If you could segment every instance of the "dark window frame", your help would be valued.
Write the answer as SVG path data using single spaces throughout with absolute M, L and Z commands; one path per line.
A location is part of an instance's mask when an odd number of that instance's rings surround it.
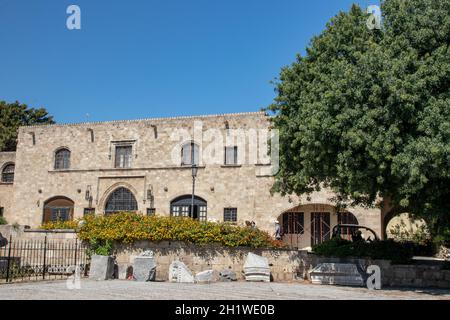
M 55 150 L 54 163 L 54 169 L 57 170 L 66 170 L 70 169 L 71 163 L 71 151 L 67 148 L 61 148 L 56 151 Z
M 156 212 L 156 209 L 154 208 L 147 208 L 147 216 L 155 216 Z
M 8 163 L 3 167 L 1 175 L 1 182 L 4 183 L 12 183 L 14 182 L 15 174 L 15 164 L 13 163 Z M 11 169 L 12 167 L 12 171 Z
M 0 207 L 0 217 L 4 217 L 4 207 Z
M 228 208 L 224 208 L 224 217 L 223 215 L 224 222 L 236 223 L 237 221 L 237 213 L 238 209 L 235 207 L 226 207 Z
M 136 198 L 132 191 L 124 187 L 119 187 L 112 192 L 108 197 L 105 203 L 105 207 L 104 211 L 106 215 L 113 214 L 119 212 L 134 212 L 138 211 L 138 206 Z
M 296 234 L 300 235 L 304 234 L 305 230 L 304 217 L 305 216 L 304 212 L 300 211 L 290 211 L 283 213 L 282 218 L 282 230 L 281 230 L 283 234 Z
M 83 212 L 83 216 L 91 215 L 95 215 L 95 208 L 84 208 Z

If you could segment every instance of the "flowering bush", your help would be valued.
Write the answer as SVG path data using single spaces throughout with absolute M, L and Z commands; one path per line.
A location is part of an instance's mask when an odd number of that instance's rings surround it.
M 80 239 L 88 242 L 97 241 L 103 242 L 110 241 L 114 241 L 128 243 L 141 240 L 156 241 L 182 241 L 187 243 L 200 244 L 218 244 L 223 246 L 232 247 L 242 246 L 256 248 L 274 248 L 282 246 L 281 242 L 274 240 L 268 233 L 258 229 L 211 222 L 199 222 L 190 218 L 172 217 L 145 216 L 133 213 L 120 213 L 108 216 L 85 216 L 85 223 L 80 230 L 79 235 Z
M 44 230 L 63 229 L 61 230 L 73 229 L 77 229 L 78 225 L 78 221 L 55 221 L 51 222 L 47 222 L 45 223 L 41 226 L 39 228 Z

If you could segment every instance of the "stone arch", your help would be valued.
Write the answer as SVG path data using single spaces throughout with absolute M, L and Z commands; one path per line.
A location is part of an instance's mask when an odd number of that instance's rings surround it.
M 10 161 L 3 164 L 0 169 L 0 182 L 7 183 L 12 183 L 14 182 L 15 170 L 15 163 Z M 12 170 L 11 168 L 12 166 Z
M 133 195 L 136 200 L 137 204 L 139 204 L 138 199 L 138 193 L 136 189 L 130 184 L 125 182 L 118 182 L 109 187 L 103 194 L 103 195 L 99 202 L 99 209 L 100 207 L 103 213 L 105 212 L 104 208 L 105 210 L 106 203 L 109 197 L 116 189 L 120 188 L 124 188 L 129 190 Z

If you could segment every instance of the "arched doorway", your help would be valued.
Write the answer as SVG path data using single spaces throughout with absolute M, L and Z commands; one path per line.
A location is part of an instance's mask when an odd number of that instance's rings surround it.
M 278 217 L 281 227 L 283 243 L 293 248 L 299 248 L 308 249 L 314 245 L 319 244 L 331 238 L 331 229 L 337 222 L 336 207 L 326 204 L 307 204 L 303 205 L 300 205 L 284 212 Z
M 134 212 L 138 210 L 138 207 L 136 199 L 133 193 L 128 189 L 124 187 L 119 187 L 111 193 L 106 201 L 105 208 L 105 215 L 107 215 L 119 212 Z
M 68 221 L 73 220 L 74 202 L 70 199 L 66 197 L 62 196 L 58 196 L 50 199 L 45 202 L 44 201 L 43 218 L 43 223 L 61 221 Z
M 171 216 L 178 217 L 190 217 L 197 220 L 202 221 L 207 221 L 207 203 L 204 199 L 197 196 L 194 197 L 194 206 L 193 211 L 191 210 L 192 202 L 192 195 L 184 195 L 174 199 L 170 204 L 170 208 Z

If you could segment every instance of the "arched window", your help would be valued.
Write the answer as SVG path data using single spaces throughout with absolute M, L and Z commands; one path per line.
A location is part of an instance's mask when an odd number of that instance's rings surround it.
M 195 196 L 194 199 L 194 207 L 192 211 L 192 195 L 185 195 L 179 197 L 175 199 L 171 202 L 171 216 L 178 217 L 190 217 L 194 219 L 198 219 L 200 221 L 207 221 L 207 202 L 203 199 L 199 197 Z
M 348 212 L 339 212 L 338 215 L 338 224 L 340 224 L 359 225 L 359 223 L 357 219 L 352 213 Z M 341 230 L 341 236 L 345 238 L 346 239 L 351 240 L 352 232 L 352 230 L 348 227 L 342 227 Z
M 55 154 L 55 164 L 54 168 L 57 170 L 68 169 L 70 168 L 70 154 L 71 154 L 69 150 L 64 148 L 65 149 L 59 149 Z
M 71 199 L 64 197 L 58 196 L 60 197 L 55 197 L 48 200 L 44 203 L 44 210 L 43 221 L 44 223 L 48 222 L 59 221 L 68 221 L 73 220 L 74 203 Z
M 2 176 L 1 181 L 5 183 L 11 183 L 14 181 L 14 177 L 15 165 L 13 164 L 9 164 L 5 166 L 2 171 Z
M 105 214 L 109 214 L 126 211 L 127 212 L 137 211 L 138 209 L 137 202 L 132 192 L 124 187 L 120 187 L 113 192 L 111 194 L 106 202 L 105 209 Z
M 199 147 L 194 141 L 190 141 L 190 142 L 184 144 L 181 151 L 182 165 L 198 165 L 199 163 Z

